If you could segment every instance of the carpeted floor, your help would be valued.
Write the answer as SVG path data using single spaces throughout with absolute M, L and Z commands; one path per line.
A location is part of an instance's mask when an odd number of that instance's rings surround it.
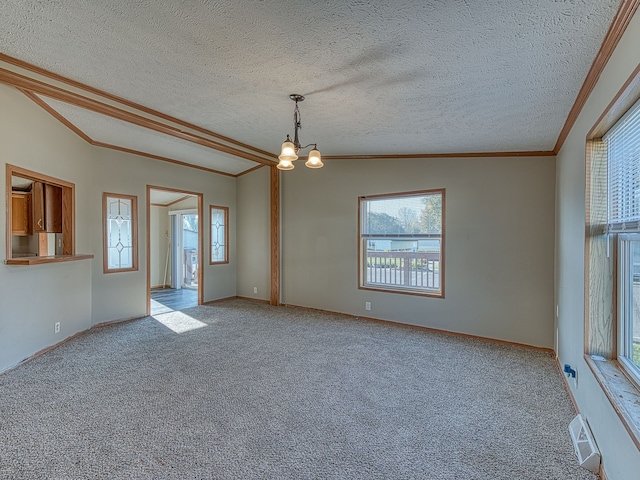
M 575 414 L 552 357 L 539 351 L 292 308 L 281 308 L 238 299 L 93 330 L 0 376 L 0 479 L 254 479 L 509 479 L 596 479 L 578 466 L 566 427 Z

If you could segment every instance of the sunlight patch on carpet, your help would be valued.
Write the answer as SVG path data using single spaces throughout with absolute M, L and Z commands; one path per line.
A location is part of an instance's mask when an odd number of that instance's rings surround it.
M 171 308 L 157 301 L 158 300 L 151 299 L 150 303 L 151 313 L 152 315 L 168 313 L 169 312 L 175 311 Z
M 196 319 L 180 311 L 171 311 L 171 312 L 155 315 L 152 317 L 157 321 L 176 333 L 180 334 L 207 326 L 207 324 Z

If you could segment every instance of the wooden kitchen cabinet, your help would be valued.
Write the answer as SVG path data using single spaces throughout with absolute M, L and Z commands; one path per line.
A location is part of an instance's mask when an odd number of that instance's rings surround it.
M 62 233 L 62 188 L 42 182 L 34 182 L 32 189 L 32 205 L 33 215 L 32 219 L 33 231 L 37 233 Z
M 12 235 L 21 236 L 32 235 L 31 214 L 31 193 L 27 192 L 12 192 Z
M 75 248 L 75 184 L 6 163 L 6 177 L 10 179 L 11 193 L 28 194 L 25 207 L 25 199 L 21 195 L 11 196 L 15 199 L 10 204 L 7 197 L 7 220 L 17 232 L 29 232 L 26 237 L 15 235 L 8 241 L 5 265 L 24 266 L 73 261 L 94 258 L 91 254 L 77 254 Z M 24 227 L 24 223 L 31 226 Z M 7 230 L 11 228 L 7 223 Z M 36 226 L 39 231 L 34 231 Z

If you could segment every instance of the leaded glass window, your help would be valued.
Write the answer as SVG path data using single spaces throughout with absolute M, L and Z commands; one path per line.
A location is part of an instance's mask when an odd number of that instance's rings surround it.
M 104 271 L 107 273 L 137 270 L 137 197 L 133 196 L 105 193 L 103 196 L 104 234 Z
M 223 263 L 228 263 L 228 207 L 210 206 L 210 264 Z

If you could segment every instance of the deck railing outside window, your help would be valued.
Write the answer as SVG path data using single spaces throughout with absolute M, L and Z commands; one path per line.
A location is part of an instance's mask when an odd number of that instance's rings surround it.
M 422 191 L 376 195 L 359 198 L 359 232 L 360 240 L 359 250 L 360 288 L 380 290 L 391 292 L 444 297 L 444 219 L 445 193 L 444 189 Z
M 413 287 L 440 290 L 440 252 L 386 252 L 366 251 L 366 284 Z

